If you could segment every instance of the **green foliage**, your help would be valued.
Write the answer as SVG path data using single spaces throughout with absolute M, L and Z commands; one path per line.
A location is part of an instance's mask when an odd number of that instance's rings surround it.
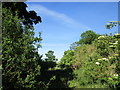
M 45 54 L 47 58 L 45 58 L 45 60 L 46 62 L 51 61 L 56 62 L 58 59 L 55 58 L 54 51 L 51 50 L 49 51 Z
M 74 58 L 74 51 L 70 50 L 66 51 L 65 50 L 63 57 L 62 56 L 61 60 L 59 64 L 62 68 L 69 66 L 73 65 L 72 64 L 72 62 Z
M 116 21 L 111 21 L 106 25 L 104 26 L 108 29 L 110 29 L 118 25 L 120 25 L 120 22 Z
M 70 50 L 75 50 L 77 46 L 80 46 L 79 40 L 78 42 L 75 42 L 70 45 Z
M 26 10 L 27 6 L 24 2 L 3 2 L 2 4 L 2 8 L 10 9 L 12 13 L 13 16 L 15 16 L 17 11 L 18 14 L 17 15 L 19 19 L 21 19 L 24 25 L 27 25 L 30 29 L 32 25 L 33 28 L 33 24 L 38 24 L 36 23 L 42 22 L 41 17 L 36 15 L 38 14 L 34 11 L 28 11 Z
M 71 44 L 70 48 L 71 50 L 75 50 L 75 47 L 79 46 L 83 44 L 93 44 L 91 43 L 101 35 L 97 34 L 91 30 L 90 30 L 83 32 L 81 35 L 81 39 L 78 41 Z
M 73 75 L 74 73 L 74 79 L 68 82 L 70 87 L 83 88 L 119 88 L 120 82 L 119 73 L 120 75 L 120 68 L 118 64 L 120 60 L 118 50 L 118 45 L 119 47 L 118 39 L 120 39 L 116 37 L 116 33 L 114 36 L 102 36 L 98 37 L 98 40 L 96 39 L 93 44 L 89 45 L 82 45 L 76 48 L 75 53 L 75 59 L 73 63 L 74 70 Z M 114 48 L 109 46 L 113 45 L 114 47 Z
M 54 79 L 50 80 L 47 78 L 48 82 L 50 81 L 49 86 L 47 87 L 52 88 L 69 88 L 67 83 L 70 79 L 71 81 L 72 75 L 72 70 L 69 68 L 63 70 L 62 69 L 56 70 L 50 70 L 46 73 L 48 74 L 43 74 L 47 76 L 46 77 L 50 76 L 52 77 L 50 78 L 55 77 Z
M 44 69 L 47 68 L 45 69 L 52 68 L 56 66 L 56 61 L 59 60 L 55 57 L 54 53 L 55 52 L 51 50 L 49 51 L 45 54 L 46 56 L 45 60 L 44 60 L 46 64 L 46 67 L 44 67 Z
M 90 58 L 88 57 L 94 57 L 92 56 L 96 57 L 96 59 L 101 56 L 97 53 L 97 48 L 93 45 L 89 45 L 83 44 L 83 45 L 76 47 L 75 52 L 75 60 L 74 58 L 72 65 L 74 69 L 75 67 L 75 69 L 83 67 L 84 63 Z
M 21 19 L 18 16 L 19 13 L 15 12 L 13 16 L 13 12 L 9 9 L 3 8 L 2 12 L 3 14 L 2 19 L 3 19 L 2 23 L 3 21 L 2 31 L 3 29 L 2 36 L 2 45 L 3 53 L 2 51 L 3 57 L 2 63 L 3 69 L 3 89 L 24 89 L 22 88 L 28 89 L 32 88 L 33 89 L 40 88 L 40 86 L 41 82 L 37 80 L 40 75 L 40 69 L 41 67 L 39 63 L 41 59 L 41 57 L 36 50 L 34 42 L 39 42 L 42 40 L 41 37 L 34 37 L 34 30 L 32 26 L 30 27 L 26 26 L 28 25 L 23 25 L 23 23 Z
M 71 50 L 66 51 L 61 59 L 60 65 L 66 67 L 71 67 L 73 70 L 73 80 L 70 80 L 68 81 L 69 87 L 74 88 L 120 88 L 120 50 L 120 34 L 118 33 L 112 36 L 111 34 L 109 35 L 107 35 L 107 34 L 103 36 L 95 33 L 91 31 L 87 31 L 81 34 L 81 38 L 78 42 L 74 42 L 71 46 L 70 48 Z M 74 54 L 70 55 L 70 51 L 74 52 Z M 118 23 L 114 23 L 112 24 L 116 24 Z
M 81 39 L 79 40 L 79 44 L 91 44 L 93 40 L 94 41 L 99 35 L 94 32 L 90 30 L 89 31 L 83 32 L 81 35 Z
M 101 56 L 106 57 L 111 53 L 109 52 L 113 52 L 113 49 L 110 48 L 110 44 L 114 42 L 115 42 L 114 39 L 114 37 L 110 36 L 100 36 L 99 35 L 98 40 L 94 41 L 94 45 L 97 47 L 98 51 L 98 52 Z
M 21 2 L 22 3 L 3 3 L 2 14 L 2 18 L 3 22 L 2 31 L 2 65 L 0 65 L 0 69 L 2 69 L 3 79 L 3 89 L 33 89 L 58 88 L 70 88 L 68 87 L 75 88 L 120 88 L 120 33 L 115 34 L 114 36 L 110 35 L 104 35 L 104 36 L 97 34 L 94 32 L 90 30 L 82 33 L 81 35 L 81 39 L 77 42 L 73 43 L 70 48 L 72 49 L 70 50 L 65 51 L 63 56 L 58 64 L 56 62 L 57 60 L 54 54 L 54 51 L 51 50 L 46 53 L 46 58 L 42 61 L 42 56 L 38 54 L 38 48 L 41 47 L 40 41 L 42 40 L 41 38 L 41 34 L 39 31 L 39 37 L 34 37 L 34 29 L 33 24 L 37 24 L 37 23 L 41 22 L 41 20 L 40 16 L 37 16 L 36 12 L 32 11 L 27 11 L 26 9 L 27 5 L 25 3 Z M 120 23 L 116 22 L 113 22 L 113 21 L 108 25 L 105 27 L 111 28 L 116 25 Z

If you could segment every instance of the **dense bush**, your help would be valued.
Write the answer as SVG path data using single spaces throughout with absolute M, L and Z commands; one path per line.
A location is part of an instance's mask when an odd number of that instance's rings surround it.
M 113 36 L 108 35 L 104 36 L 99 36 L 98 39 L 96 39 L 92 45 L 82 45 L 76 48 L 75 53 L 75 59 L 73 65 L 75 67 L 76 67 L 73 73 L 75 75 L 73 80 L 68 82 L 70 86 L 70 87 L 83 88 L 119 88 L 120 82 L 119 76 L 120 72 L 119 73 L 120 69 L 118 68 L 120 68 L 119 64 L 120 60 L 118 50 L 118 39 L 119 34 L 116 34 Z

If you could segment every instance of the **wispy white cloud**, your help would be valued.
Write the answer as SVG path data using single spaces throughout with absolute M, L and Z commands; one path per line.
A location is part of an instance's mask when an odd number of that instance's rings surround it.
M 37 4 L 32 4 L 27 6 L 29 7 L 28 10 L 34 10 L 39 14 L 43 14 L 50 17 L 55 18 L 57 21 L 58 19 L 60 23 L 66 25 L 66 26 L 75 27 L 83 29 L 91 29 L 91 28 L 73 19 L 67 15 L 66 14 L 57 12 L 49 9 L 41 5 L 37 5 L 39 4 L 35 5 Z

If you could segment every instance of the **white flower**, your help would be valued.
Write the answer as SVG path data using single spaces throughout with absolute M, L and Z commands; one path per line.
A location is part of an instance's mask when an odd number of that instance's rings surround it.
M 117 43 L 118 43 L 118 41 L 114 42 Z
M 106 60 L 108 58 L 103 58 L 101 59 Z
M 120 35 L 120 33 L 117 33 L 113 35 L 118 36 Z
M 101 39 L 105 37 L 106 36 L 99 36 L 98 39 Z
M 117 76 L 118 78 L 118 74 L 114 74 L 113 76 Z
M 97 62 L 95 63 L 98 65 L 101 63 Z
M 115 43 L 113 43 L 114 45 L 118 44 L 118 41 L 115 41 Z
M 102 58 L 103 60 L 108 61 L 108 59 L 106 58 Z

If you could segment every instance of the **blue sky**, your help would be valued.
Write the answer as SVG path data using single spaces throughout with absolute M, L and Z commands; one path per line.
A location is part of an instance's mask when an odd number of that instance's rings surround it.
M 118 2 L 120 0 L 73 0 L 75 1 L 71 0 L 28 0 L 26 1 L 33 2 Z
M 73 42 L 78 41 L 80 38 L 80 34 L 87 30 L 92 30 L 97 33 L 100 34 L 110 33 L 110 32 L 114 33 L 118 31 L 117 27 L 114 28 L 110 30 L 105 28 L 104 25 L 105 25 L 110 21 L 117 21 L 118 19 L 118 11 L 117 2 L 27 2 L 28 8 L 26 9 L 36 11 L 38 15 L 40 15 L 42 19 L 42 23 L 35 25 L 35 30 L 36 36 L 38 36 L 38 32 L 42 32 L 42 39 L 43 39 L 41 43 L 42 44 L 42 48 L 39 49 L 39 53 L 42 54 L 46 53 L 47 51 L 52 50 L 54 51 L 57 58 L 60 59 L 64 53 L 64 51 L 68 50 L 70 46 Z

